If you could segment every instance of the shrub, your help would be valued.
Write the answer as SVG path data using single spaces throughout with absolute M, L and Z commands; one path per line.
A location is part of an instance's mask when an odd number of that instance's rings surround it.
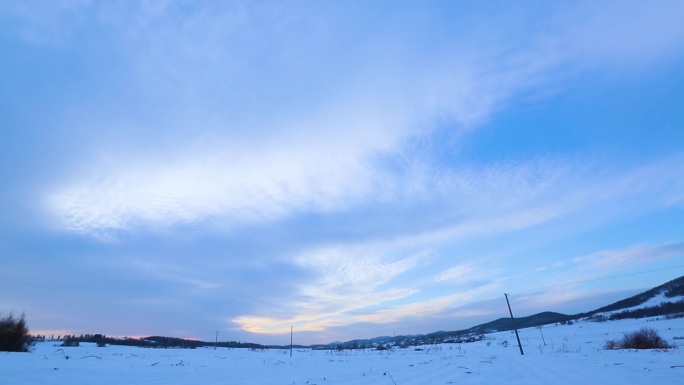
M 626 334 L 622 342 L 622 347 L 626 349 L 665 349 L 671 347 L 664 339 L 660 337 L 655 329 L 645 327 L 638 331 Z
M 66 347 L 76 347 L 80 346 L 80 344 L 78 340 L 74 338 L 68 338 L 59 346 Z
M 27 327 L 24 314 L 18 319 L 11 313 L 3 317 L 0 317 L 0 351 L 17 352 L 27 352 L 29 343 L 30 342 L 29 331 Z
M 672 347 L 663 338 L 659 336 L 656 330 L 652 328 L 645 327 L 637 331 L 630 333 L 626 333 L 622 340 L 620 341 L 611 340 L 606 342 L 605 349 L 667 349 Z

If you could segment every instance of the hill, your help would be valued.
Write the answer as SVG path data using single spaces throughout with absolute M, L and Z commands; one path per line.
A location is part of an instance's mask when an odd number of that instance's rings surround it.
M 684 296 L 684 276 L 682 276 L 659 286 L 628 298 L 616 302 L 611 304 L 581 315 L 591 316 L 599 313 L 612 312 L 640 306 L 657 296 L 662 295 L 666 298 L 673 299 Z
M 627 318 L 638 318 L 659 316 L 678 317 L 684 317 L 684 276 L 678 278 L 633 296 L 589 312 L 569 315 L 548 311 L 524 317 L 514 318 L 516 327 L 521 329 L 559 323 L 570 324 L 578 320 L 599 321 L 615 320 Z M 397 336 L 391 337 L 384 336 L 367 339 L 357 339 L 342 343 L 338 342 L 326 345 L 317 345 L 316 348 L 336 348 L 341 349 L 398 346 L 409 346 L 449 342 L 471 342 L 482 339 L 484 334 L 496 332 L 513 330 L 513 324 L 508 316 L 493 321 L 471 327 L 467 329 L 454 331 L 440 331 L 422 335 Z

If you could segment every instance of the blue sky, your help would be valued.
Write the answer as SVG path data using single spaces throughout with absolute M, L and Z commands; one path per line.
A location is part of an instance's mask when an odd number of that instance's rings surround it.
M 218 329 L 221 339 L 286 345 L 292 325 L 301 344 L 460 329 L 507 315 L 503 293 L 507 291 L 518 316 L 549 310 L 567 313 L 586 311 L 684 275 L 684 43 L 683 4 L 677 1 L 535 2 L 316 2 L 300 1 L 218 2 L 154 1 L 73 1 L 7 1 L 0 3 L 0 113 L 3 117 L 0 145 L 0 311 L 25 312 L 31 329 L 48 333 L 102 333 L 119 336 L 167 335 L 211 340 Z

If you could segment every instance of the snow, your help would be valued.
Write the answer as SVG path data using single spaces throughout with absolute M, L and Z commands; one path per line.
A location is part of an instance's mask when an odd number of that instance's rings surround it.
M 680 296 L 668 297 L 665 296 L 665 290 L 651 298 L 645 302 L 640 305 L 625 309 L 619 311 L 630 310 L 635 310 L 648 307 L 654 307 L 659 305 L 663 303 L 670 302 L 674 303 L 683 299 L 684 299 L 684 296 Z
M 110 346 L 99 348 L 92 344 L 83 344 L 79 347 L 60 348 L 57 342 L 42 342 L 37 344 L 31 353 L 0 353 L 0 384 L 162 384 L 169 385 L 192 384 L 300 384 L 304 385 L 367 384 L 397 385 L 414 384 L 577 384 L 585 383 L 618 384 L 679 384 L 684 373 L 684 356 L 679 348 L 664 350 L 607 350 L 603 348 L 607 340 L 621 338 L 624 333 L 635 331 L 643 327 L 652 327 L 672 345 L 684 340 L 684 319 L 667 320 L 660 318 L 613 321 L 599 323 L 583 321 L 568 325 L 551 325 L 519 330 L 525 354 L 521 357 L 513 332 L 488 333 L 486 340 L 464 344 L 440 344 L 408 349 L 343 351 L 337 352 L 303 349 L 295 349 L 292 358 L 288 350 L 251 351 L 246 349 L 208 348 L 183 350 Z
M 684 300 L 684 296 L 665 297 L 665 291 L 667 290 L 663 290 L 653 297 L 649 299 L 643 303 L 636 306 L 631 307 L 617 310 L 599 313 L 598 314 L 608 317 L 614 314 L 619 313 L 626 311 L 632 311 L 650 307 L 655 307 L 667 302 L 671 302 L 674 303 L 679 301 Z

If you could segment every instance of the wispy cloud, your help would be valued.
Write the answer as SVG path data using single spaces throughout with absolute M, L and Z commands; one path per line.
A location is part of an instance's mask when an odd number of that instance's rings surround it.
M 654 6 L 636 1 L 623 1 L 605 2 L 595 8 L 587 4 L 577 10 L 570 12 L 565 16 L 568 22 L 574 16 L 583 19 L 581 23 L 577 23 L 568 29 L 568 40 L 571 44 L 565 49 L 580 57 L 592 58 L 593 65 L 620 62 L 626 67 L 643 66 L 668 57 L 678 50 L 672 48 L 684 42 L 684 28 L 677 20 L 677 13 L 684 11 L 684 7 L 680 2 L 669 0 Z
M 595 298 L 610 295 L 614 291 L 586 290 L 569 290 L 565 288 L 562 290 L 548 290 L 540 292 L 528 293 L 512 297 L 511 300 L 515 302 L 515 307 L 521 311 L 525 312 L 534 311 L 560 311 L 569 312 L 573 308 L 577 309 L 577 304 L 588 302 Z M 593 309 L 580 308 L 575 311 L 588 311 Z
M 212 149 L 205 155 L 193 155 L 181 161 L 142 158 L 138 167 L 135 162 L 113 162 L 103 165 L 83 183 L 57 191 L 50 198 L 50 207 L 66 219 L 66 224 L 70 229 L 82 232 L 105 230 L 130 230 L 137 227 L 156 226 L 171 226 L 177 223 L 188 223 L 214 217 L 226 218 L 228 224 L 240 224 L 278 219 L 296 212 L 312 210 L 325 212 L 337 210 L 368 196 L 382 184 L 382 175 L 367 167 L 362 154 L 345 152 L 328 146 L 320 149 L 299 147 L 296 153 L 262 144 L 258 147 L 242 146 L 225 146 L 219 151 Z
M 381 307 L 374 309 L 365 309 L 361 306 L 353 311 L 347 309 L 325 314 L 316 313 L 314 314 L 306 313 L 290 318 L 281 318 L 250 316 L 245 316 L 232 320 L 245 330 L 253 333 L 280 334 L 289 332 L 289 325 L 295 325 L 298 331 L 321 331 L 326 329 L 364 323 L 387 324 L 409 319 L 413 320 L 432 317 L 482 294 L 488 293 L 499 288 L 498 282 L 494 282 L 456 294 L 434 298 L 423 301 L 412 301 L 402 304 Z M 464 316 L 472 316 L 488 314 L 488 312 L 480 310 L 460 310 L 456 312 Z
M 684 243 L 679 242 L 675 243 L 655 244 L 641 244 L 620 249 L 615 249 L 605 250 L 575 258 L 573 261 L 577 263 L 588 264 L 605 269 L 613 270 L 618 268 L 633 267 L 641 264 L 680 257 L 684 257 Z
M 245 330 L 263 333 L 280 333 L 293 323 L 301 330 L 322 330 L 327 327 L 345 325 L 358 321 L 358 313 L 383 304 L 403 299 L 418 292 L 410 287 L 393 287 L 391 281 L 402 274 L 406 273 L 420 261 L 420 255 L 397 259 L 379 254 L 366 254 L 361 250 L 350 248 L 328 248 L 308 252 L 297 257 L 294 262 L 301 267 L 312 271 L 312 281 L 297 284 L 297 293 L 286 303 L 277 304 L 275 308 L 268 311 L 289 314 L 281 318 L 254 316 L 243 316 L 233 320 Z
M 166 143 L 169 132 L 181 132 L 182 141 L 140 154 L 105 144 L 95 151 L 108 156 L 89 160 L 92 168 L 74 172 L 73 176 L 48 191 L 48 209 L 61 218 L 66 229 L 93 234 L 146 227 L 150 228 L 221 218 L 224 222 L 238 224 L 278 220 L 301 212 L 326 212 L 369 204 L 380 197 L 396 197 L 407 182 L 377 160 L 386 157 L 413 157 L 404 153 L 410 140 L 428 136 L 443 123 L 470 130 L 488 119 L 514 96 L 565 77 L 557 69 L 578 59 L 567 57 L 567 45 L 585 47 L 588 39 L 581 31 L 593 31 L 591 41 L 601 40 L 605 26 L 595 24 L 592 17 L 572 30 L 562 24 L 553 34 L 556 44 L 530 38 L 516 51 L 494 42 L 466 51 L 454 51 L 452 46 L 431 46 L 423 57 L 403 61 L 405 48 L 374 53 L 369 50 L 353 51 L 345 68 L 325 58 L 310 69 L 307 64 L 315 52 L 305 50 L 293 39 L 282 39 L 283 50 L 268 51 L 279 61 L 252 68 L 240 64 L 263 54 L 249 49 L 239 42 L 245 33 L 264 45 L 276 31 L 299 24 L 307 11 L 285 17 L 282 7 L 213 7 L 211 12 L 192 6 L 190 15 L 178 20 L 172 5 L 144 8 L 131 28 L 125 15 L 129 7 L 113 8 L 98 19 L 101 27 L 120 32 L 125 27 L 128 32 L 112 42 L 140 53 L 129 80 L 145 89 L 150 98 L 139 101 L 148 105 L 153 98 L 166 98 L 172 108 L 152 110 L 165 119 L 143 119 L 133 125 L 159 134 Z M 316 87 L 291 99 L 272 100 L 271 93 L 281 94 L 299 81 L 304 68 L 319 80 Z M 241 106 L 245 103 L 232 92 L 232 84 L 247 93 L 249 114 Z M 308 22 L 293 31 L 305 39 L 312 39 L 305 28 L 321 28 Z M 650 47 L 636 43 L 620 48 L 638 54 Z M 672 38 L 659 49 L 670 50 L 677 42 L 678 33 L 668 33 Z M 330 65 L 341 74 L 337 77 L 322 77 L 322 72 Z M 611 37 L 627 29 L 620 17 Z M 108 130 L 127 132 L 124 141 L 134 129 L 118 125 Z M 424 172 L 444 180 L 439 170 L 428 169 Z M 600 49 L 576 54 L 583 58 L 599 53 Z M 276 74 L 276 79 L 260 79 L 264 72 Z M 289 49 L 300 53 L 302 57 L 285 56 Z M 314 41 L 316 49 L 322 49 L 326 41 Z M 663 30 L 641 40 L 655 40 Z M 235 58 L 234 52 L 245 52 L 245 59 Z M 168 94 L 176 94 L 180 102 L 168 99 Z M 336 35 L 342 43 L 352 36 Z M 376 64 L 367 67 L 369 53 Z M 218 113 L 220 104 L 226 106 L 226 113 Z M 647 11 L 652 19 L 663 15 Z
M 161 263 L 158 260 L 153 263 L 138 260 L 131 263 L 129 267 L 136 272 L 145 275 L 150 279 L 159 280 L 165 280 L 186 285 L 194 289 L 209 290 L 214 290 L 222 287 L 219 283 L 193 277 L 187 273 L 187 269 L 181 266 L 177 266 Z
M 481 263 L 470 262 L 457 265 L 447 269 L 438 274 L 435 278 L 435 282 L 453 285 L 460 288 L 476 285 L 480 285 L 484 282 L 489 283 L 502 281 L 501 277 L 504 276 L 498 267 L 494 266 L 488 266 Z
M 500 288 L 500 283 L 496 280 L 490 283 L 472 288 L 456 294 L 434 298 L 424 301 L 418 301 L 407 304 L 385 308 L 360 317 L 360 321 L 365 322 L 369 322 L 388 323 L 411 318 L 416 319 L 416 318 L 433 317 L 442 313 L 448 309 L 455 307 L 480 295 L 489 293 Z M 480 314 L 480 312 L 470 311 L 463 311 L 462 314 L 469 314 L 469 315 Z
M 448 269 L 439 274 L 435 279 L 439 282 L 448 281 L 467 282 L 471 279 L 473 279 L 472 274 L 475 270 L 475 268 L 471 262 L 466 264 L 461 264 Z

